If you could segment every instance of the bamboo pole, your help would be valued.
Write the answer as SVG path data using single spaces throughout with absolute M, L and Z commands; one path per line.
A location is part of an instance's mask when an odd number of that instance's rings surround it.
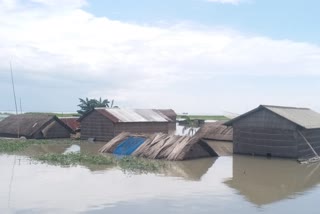
M 316 152 L 308 141 L 305 137 L 300 131 L 299 129 L 298 132 L 307 144 L 313 152 L 315 155 L 315 156 L 319 158 L 319 156 L 317 152 Z

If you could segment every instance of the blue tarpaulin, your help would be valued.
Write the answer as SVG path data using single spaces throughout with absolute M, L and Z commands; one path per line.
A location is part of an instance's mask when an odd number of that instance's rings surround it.
M 113 154 L 122 155 L 131 155 L 140 145 L 144 143 L 146 139 L 141 137 L 130 137 L 120 143 L 113 152 Z

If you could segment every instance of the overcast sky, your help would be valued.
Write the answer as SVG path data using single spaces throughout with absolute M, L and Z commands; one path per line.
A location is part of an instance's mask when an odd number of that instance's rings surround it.
M 18 101 L 21 97 L 23 111 L 44 111 L 67 112 L 77 111 L 78 97 L 103 98 L 114 99 L 117 106 L 128 108 L 172 108 L 180 113 L 185 112 L 201 114 L 209 114 L 242 113 L 261 104 L 284 105 L 310 107 L 320 112 L 320 86 L 319 82 L 320 72 L 320 12 L 320 1 L 316 0 L 303 1 L 299 0 L 137 0 L 14 0 L 0 0 L 0 111 L 14 110 L 14 104 L 10 76 L 10 60 L 12 64 Z

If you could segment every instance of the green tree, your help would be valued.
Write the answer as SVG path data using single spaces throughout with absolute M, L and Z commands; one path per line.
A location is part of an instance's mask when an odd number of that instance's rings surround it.
M 194 135 L 199 127 L 199 121 L 195 119 L 191 119 L 189 116 L 185 115 L 181 117 L 184 118 L 186 123 L 183 128 L 182 133 L 184 134 L 187 130 L 187 135 L 192 136 Z
M 119 108 L 116 106 L 114 106 L 114 100 L 108 101 L 110 100 L 106 99 L 102 100 L 100 96 L 99 100 L 95 99 L 91 99 L 85 98 L 86 99 L 79 98 L 80 104 L 78 105 L 80 108 L 80 110 L 76 111 L 81 115 L 82 115 L 92 110 L 97 107 L 114 108 Z

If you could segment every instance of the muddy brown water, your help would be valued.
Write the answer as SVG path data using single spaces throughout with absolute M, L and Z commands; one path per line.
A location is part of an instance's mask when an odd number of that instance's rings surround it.
M 242 213 L 319 213 L 317 205 L 320 197 L 320 163 L 309 165 L 301 165 L 292 160 L 239 156 L 201 159 L 197 160 L 178 162 L 171 162 L 161 174 L 127 174 L 118 168 L 110 166 L 80 166 L 68 167 L 54 166 L 33 161 L 25 155 L 40 154 L 51 152 L 61 153 L 78 151 L 95 154 L 101 145 L 97 144 L 66 145 L 60 144 L 58 145 L 38 145 L 30 147 L 24 154 L 16 155 L 0 154 L 0 213 L 157 213 Z

